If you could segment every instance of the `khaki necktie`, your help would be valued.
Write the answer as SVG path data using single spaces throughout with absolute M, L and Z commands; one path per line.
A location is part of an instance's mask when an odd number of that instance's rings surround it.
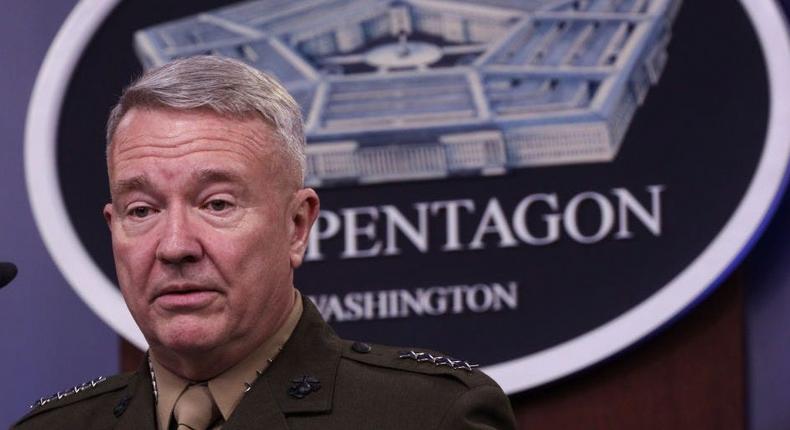
M 176 402 L 173 412 L 175 420 L 178 424 L 177 430 L 206 430 L 219 418 L 220 413 L 206 385 L 195 384 L 188 387 L 181 395 Z

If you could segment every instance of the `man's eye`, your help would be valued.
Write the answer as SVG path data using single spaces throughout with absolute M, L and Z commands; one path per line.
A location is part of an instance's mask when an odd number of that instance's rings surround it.
M 150 207 L 144 206 L 133 207 L 129 212 L 129 215 L 138 218 L 144 218 L 152 214 L 152 210 Z
M 206 207 L 212 211 L 220 212 L 229 209 L 232 204 L 224 200 L 212 200 L 207 203 Z

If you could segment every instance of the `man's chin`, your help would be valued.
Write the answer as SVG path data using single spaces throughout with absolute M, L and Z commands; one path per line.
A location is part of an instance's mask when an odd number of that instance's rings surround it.
M 175 353 L 189 355 L 209 352 L 215 349 L 225 342 L 226 336 L 222 335 L 219 330 L 215 327 L 194 324 L 188 325 L 181 324 L 175 327 L 166 327 L 159 330 L 152 343 L 150 340 L 148 344 L 156 345 L 161 349 Z

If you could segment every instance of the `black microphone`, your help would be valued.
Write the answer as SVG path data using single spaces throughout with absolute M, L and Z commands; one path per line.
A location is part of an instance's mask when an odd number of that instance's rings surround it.
M 17 267 L 13 263 L 7 262 L 0 262 L 0 288 L 2 288 L 13 280 L 17 274 Z

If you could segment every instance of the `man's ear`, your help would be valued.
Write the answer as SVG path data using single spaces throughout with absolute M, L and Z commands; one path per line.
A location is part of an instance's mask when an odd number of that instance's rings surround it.
M 308 241 L 309 235 L 313 224 L 318 216 L 320 206 L 320 202 L 317 194 L 313 189 L 305 188 L 297 191 L 293 201 L 292 209 L 290 212 L 290 261 L 292 269 L 301 266 Z
M 111 228 L 112 217 L 114 216 L 113 208 L 112 203 L 107 203 L 103 208 L 103 215 L 107 224 L 108 228 Z

